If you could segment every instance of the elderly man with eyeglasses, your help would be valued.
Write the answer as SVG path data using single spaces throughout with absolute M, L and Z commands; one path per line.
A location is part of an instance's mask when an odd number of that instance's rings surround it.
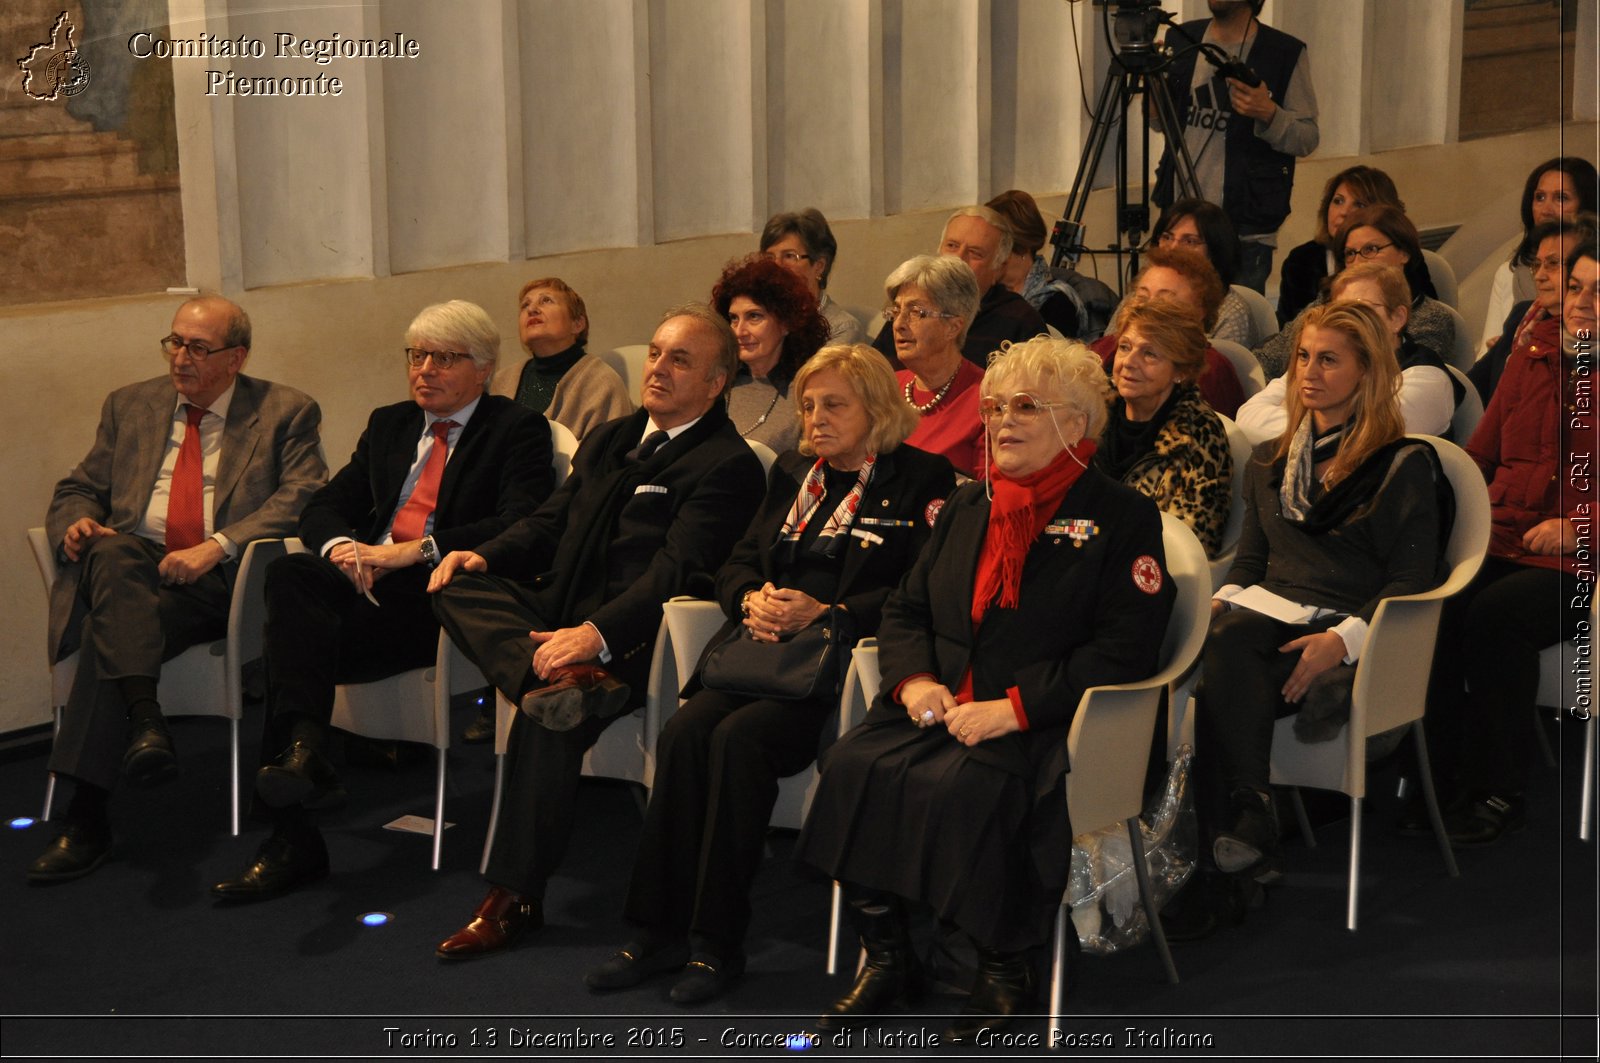
M 962 344 L 962 355 L 980 369 L 987 367 L 989 355 L 999 349 L 1002 341 L 1019 342 L 1047 332 L 1047 326 L 1037 310 L 1026 300 L 1001 282 L 1014 240 L 1010 225 L 997 211 L 982 205 L 958 209 L 947 219 L 936 254 L 956 257 L 967 263 L 977 278 L 980 302 Z M 875 337 L 874 346 L 899 369 L 902 364 L 896 359 L 894 329 L 884 326 Z
M 213 895 L 224 901 L 256 901 L 276 897 L 327 873 L 329 857 L 312 813 L 342 803 L 346 793 L 325 753 L 336 684 L 372 681 L 429 665 L 434 661 L 439 632 L 427 588 L 434 564 L 449 551 L 475 548 L 533 511 L 554 490 L 550 427 L 544 417 L 508 398 L 484 393 L 498 357 L 500 336 L 487 312 L 473 303 L 457 300 L 426 307 L 406 329 L 404 354 L 411 399 L 374 410 L 350 460 L 307 504 L 298 528 L 307 552 L 274 560 L 266 576 L 264 763 L 255 776 L 256 806 L 274 828 L 240 876 L 212 886 Z
M 51 594 L 49 645 L 52 662 L 79 651 L 76 675 L 48 766 L 60 778 L 72 779 L 76 787 L 60 832 L 28 870 L 30 881 L 48 883 L 75 879 L 96 869 L 112 849 L 108 796 L 121 777 L 138 786 L 155 786 L 178 774 L 174 746 L 156 694 L 162 664 L 192 645 L 224 636 L 237 559 L 251 540 L 289 534 L 303 505 L 327 475 L 319 450 L 320 409 L 298 390 L 240 374 L 252 344 L 247 313 L 227 299 L 206 295 L 181 304 L 160 347 L 168 363 L 167 375 L 114 390 L 105 400 L 95 441 L 84 460 L 56 485 L 45 523 L 61 566 Z

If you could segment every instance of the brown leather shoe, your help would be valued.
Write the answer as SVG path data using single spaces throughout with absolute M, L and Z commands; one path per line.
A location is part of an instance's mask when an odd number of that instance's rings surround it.
M 526 931 L 538 929 L 543 926 L 541 901 L 537 898 L 524 898 L 500 886 L 493 886 L 467 925 L 437 946 L 436 956 L 449 960 L 471 959 L 508 948 Z
M 603 720 L 619 713 L 628 706 L 630 688 L 600 667 L 586 664 L 562 666 L 552 671 L 545 685 L 525 693 L 520 701 L 522 713 L 552 731 L 568 732 L 590 716 Z

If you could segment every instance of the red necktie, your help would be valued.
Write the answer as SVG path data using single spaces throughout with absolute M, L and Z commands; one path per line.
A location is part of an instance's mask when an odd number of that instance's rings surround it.
M 423 538 L 427 519 L 436 507 L 439 489 L 448 454 L 448 432 L 458 424 L 450 420 L 440 420 L 433 424 L 434 442 L 422 472 L 409 498 L 394 519 L 391 534 L 392 540 L 397 543 L 411 542 Z
M 165 548 L 168 553 L 196 546 L 204 540 L 203 487 L 203 462 L 200 423 L 208 410 L 192 404 L 186 404 L 187 429 L 180 446 L 169 487 L 169 499 L 165 529 Z

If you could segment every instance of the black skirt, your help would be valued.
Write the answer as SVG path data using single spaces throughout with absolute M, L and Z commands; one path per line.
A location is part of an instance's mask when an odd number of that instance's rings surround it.
M 823 755 L 821 780 L 796 851 L 797 858 L 838 879 L 929 905 L 940 919 L 956 924 L 981 945 L 1004 950 L 1025 949 L 1047 938 L 1066 877 L 1070 839 L 1063 789 L 1059 784 L 1038 799 L 1034 792 L 1035 767 L 1029 746 L 1044 736 L 1016 733 L 969 748 L 956 741 L 943 727 L 919 728 L 906 719 L 901 722 L 862 725 L 843 737 Z M 1034 853 L 1047 854 L 1043 869 Z

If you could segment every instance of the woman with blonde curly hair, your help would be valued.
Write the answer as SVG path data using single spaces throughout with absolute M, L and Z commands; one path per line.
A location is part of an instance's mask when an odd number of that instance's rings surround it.
M 1211 857 L 1218 872 L 1266 882 L 1278 876 L 1277 829 L 1269 787 L 1269 755 L 1276 718 L 1301 712 L 1296 731 L 1309 738 L 1312 721 L 1324 721 L 1336 731 L 1373 616 L 1382 598 L 1424 591 L 1438 582 L 1449 490 L 1431 446 L 1406 436 L 1397 396 L 1400 372 L 1383 318 L 1366 304 L 1340 301 L 1315 307 L 1306 313 L 1290 362 L 1286 429 L 1279 439 L 1261 444 L 1245 473 L 1245 513 L 1237 559 L 1213 601 L 1213 620 L 1204 651 L 1205 684 L 1195 718 L 1200 731 L 1195 773 L 1203 789 L 1201 811 L 1211 826 Z
M 879 633 L 882 691 L 862 724 L 829 748 L 797 857 L 846 884 L 848 904 L 867 957 L 853 987 L 818 1020 L 824 1030 L 865 1022 L 919 993 L 922 979 L 907 929 L 906 903 L 922 903 L 973 939 L 979 954 L 978 981 L 948 1036 L 964 1040 L 1004 1025 L 1035 1000 L 1028 951 L 1048 938 L 1068 874 L 1072 832 L 1064 796 L 1065 736 L 1084 688 L 1140 678 L 1153 670 L 1175 593 L 1165 571 L 1160 514 L 1153 502 L 1094 469 L 1095 441 L 1106 421 L 1108 389 L 1098 358 L 1080 343 L 1041 336 L 995 354 L 981 382 L 980 414 L 988 430 L 984 479 L 958 487 L 940 513 L 931 540 L 884 609 Z

